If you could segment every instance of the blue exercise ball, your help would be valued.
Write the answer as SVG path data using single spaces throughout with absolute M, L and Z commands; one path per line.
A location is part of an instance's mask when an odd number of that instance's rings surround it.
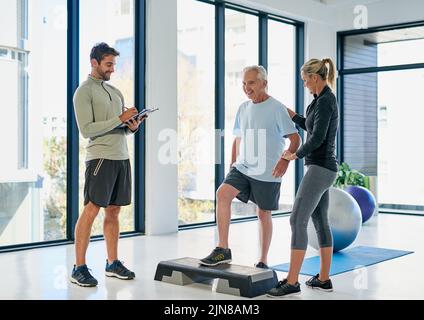
M 333 236 L 333 253 L 342 250 L 352 244 L 361 230 L 362 220 L 361 210 L 357 202 L 350 194 L 343 190 L 332 187 L 329 190 L 329 209 L 328 211 L 330 228 Z M 315 229 L 311 218 L 308 224 L 308 244 L 319 251 L 319 245 Z
M 361 186 L 347 186 L 344 190 L 350 194 L 357 202 L 361 210 L 362 218 L 362 223 L 364 223 L 372 217 L 375 211 L 376 207 L 376 200 L 373 194 L 367 189 Z

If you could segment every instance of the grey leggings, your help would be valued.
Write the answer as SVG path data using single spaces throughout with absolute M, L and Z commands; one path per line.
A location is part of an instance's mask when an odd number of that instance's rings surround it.
M 305 175 L 302 180 L 296 196 L 290 219 L 292 233 L 291 244 L 292 249 L 306 250 L 308 242 L 307 227 L 309 219 L 311 216 L 317 233 L 320 248 L 333 246 L 333 240 L 328 221 L 329 193 L 329 189 L 332 185 L 338 173 L 317 165 L 310 165 Z

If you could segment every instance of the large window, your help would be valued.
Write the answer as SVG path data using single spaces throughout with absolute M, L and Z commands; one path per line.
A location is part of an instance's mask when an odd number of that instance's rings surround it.
M 144 44 L 145 0 L 90 0 L 84 1 L 62 0 L 1 0 L 0 7 L 0 85 L 3 89 L 0 96 L 0 148 L 5 152 L 0 169 L 0 252 L 54 244 L 73 240 L 75 224 L 82 210 L 86 140 L 78 137 L 72 99 L 79 82 L 85 81 L 91 70 L 89 56 L 92 46 L 99 42 L 106 42 L 121 52 L 111 83 L 122 91 L 126 101 L 126 106 L 134 106 L 136 98 L 140 105 L 144 103 L 145 91 L 144 87 L 145 49 Z M 128 147 L 133 168 L 133 190 L 138 192 L 138 199 L 132 198 L 132 202 L 138 205 L 136 216 L 133 205 L 123 208 L 120 217 L 120 232 L 144 232 L 143 209 L 144 178 L 139 175 L 134 180 L 134 166 L 143 172 L 143 136 L 138 135 L 136 141 L 134 135 L 128 138 Z M 102 220 L 96 219 L 93 235 L 102 234 Z M 134 145 L 141 151 L 138 156 L 134 156 Z M 134 164 L 134 157 L 139 164 Z
M 215 190 L 229 170 L 232 145 L 234 139 L 233 130 L 236 113 L 240 105 L 248 99 L 243 91 L 243 69 L 250 65 L 264 64 L 269 74 L 269 94 L 293 109 L 299 109 L 300 100 L 296 95 L 295 85 L 298 65 L 303 60 L 296 48 L 303 45 L 300 33 L 295 32 L 303 26 L 295 22 L 290 23 L 275 16 L 270 17 L 251 10 L 223 2 L 213 4 L 195 0 L 180 0 L 178 4 L 178 154 L 179 225 L 186 225 L 209 222 L 215 222 Z M 278 213 L 291 211 L 295 192 L 295 166 L 293 162 L 283 179 Z M 236 199 L 232 202 L 232 219 L 256 217 L 256 206 L 252 203 L 245 204 Z M 267 28 L 258 27 L 266 24 Z
M 386 31 L 380 31 L 351 35 L 344 37 L 343 43 L 344 49 L 344 68 L 348 69 L 370 67 L 379 67 L 419 63 L 423 63 L 422 52 L 424 49 L 424 41 L 423 37 L 424 31 L 424 26 L 415 26 L 417 27 L 400 28 L 396 28 Z
M 66 238 L 66 145 L 67 141 L 66 124 L 67 120 L 66 109 L 67 51 L 66 36 L 67 29 L 66 0 L 44 0 L 36 1 L 2 0 L 0 14 L 0 30 L 8 30 L 0 33 L 0 85 L 3 89 L 0 98 L 0 148 L 5 152 L 0 169 L 0 246 L 12 245 L 62 239 Z
M 268 27 L 268 86 L 270 94 L 289 108 L 295 111 L 295 77 L 297 71 L 295 65 L 295 27 L 275 20 L 269 20 Z M 280 211 L 291 211 L 295 195 L 295 163 L 291 162 L 287 171 L 282 180 L 280 195 Z
M 214 61 L 215 48 L 214 41 L 214 7 L 203 3 L 191 0 L 180 0 L 178 4 L 178 147 L 179 160 L 178 165 L 178 204 L 180 224 L 207 222 L 214 222 L 215 178 L 215 158 L 214 141 L 215 125 L 214 72 L 215 68 Z
M 379 202 L 383 204 L 418 206 L 424 208 L 424 170 L 417 170 L 419 164 L 424 163 L 424 150 L 420 142 L 422 121 L 421 120 L 424 115 L 424 105 L 421 94 L 421 87 L 424 82 L 424 69 L 417 69 L 378 73 L 378 190 Z M 396 156 L 397 152 L 405 152 L 408 156 Z
M 420 91 L 424 78 L 424 60 L 421 55 L 424 48 L 424 24 L 394 26 L 381 30 L 377 28 L 363 32 L 359 31 L 343 32 L 339 33 L 339 45 L 342 50 L 341 72 L 343 117 L 343 159 L 354 168 L 377 178 L 377 198 L 381 208 L 387 208 L 401 212 L 408 210 L 424 211 L 424 184 L 420 182 L 424 177 L 422 170 L 417 170 L 417 165 L 424 161 L 424 154 L 419 142 L 420 124 L 424 107 L 420 97 Z M 407 156 L 397 156 L 398 152 L 407 154 Z
M 258 17 L 253 15 L 229 9 L 225 10 L 225 153 L 225 174 L 228 174 L 231 158 L 231 147 L 234 139 L 233 130 L 235 118 L 239 107 L 243 101 L 248 100 L 243 90 L 243 68 L 250 65 L 257 65 L 259 62 L 259 50 Z M 244 203 L 234 198 L 232 206 L 232 218 L 246 217 L 256 215 L 256 206 L 253 202 Z
M 117 59 L 117 64 L 114 72 L 111 77 L 110 83 L 119 89 L 124 96 L 126 107 L 134 106 L 134 0 L 90 0 L 80 2 L 80 83 L 86 80 L 88 75 L 91 71 L 90 62 L 90 53 L 91 49 L 96 43 L 105 42 L 119 51 L 120 55 Z M 132 204 L 128 206 L 122 207 L 120 215 L 120 232 L 134 231 L 134 192 L 132 192 Z M 80 204 L 80 213 L 82 212 L 84 196 L 83 196 L 85 165 L 85 147 L 87 144 L 87 140 L 80 136 L 80 168 L 79 172 L 80 194 L 79 198 Z M 134 136 L 130 135 L 127 139 L 132 171 L 133 191 L 134 189 Z M 103 234 L 103 208 L 99 214 L 100 219 L 96 219 L 93 228 L 93 235 Z M 143 106 L 135 106 L 140 108 Z

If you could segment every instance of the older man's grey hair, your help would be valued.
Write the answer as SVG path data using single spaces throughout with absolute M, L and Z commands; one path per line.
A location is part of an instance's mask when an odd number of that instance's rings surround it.
M 263 80 L 267 80 L 267 72 L 265 68 L 263 66 L 259 65 L 251 65 L 253 66 L 248 66 L 243 69 L 243 74 L 249 71 L 257 71 L 258 77 L 258 79 Z

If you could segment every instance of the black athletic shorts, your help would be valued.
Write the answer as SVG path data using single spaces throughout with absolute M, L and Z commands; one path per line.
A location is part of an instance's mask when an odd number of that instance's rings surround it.
M 226 177 L 223 183 L 229 184 L 241 192 L 236 196 L 241 202 L 247 203 L 249 200 L 255 203 L 260 209 L 268 211 L 279 209 L 279 203 L 281 182 L 267 182 L 254 179 L 242 173 L 234 167 L 232 167 Z
M 86 162 L 85 182 L 84 191 L 84 205 L 87 205 L 90 201 L 95 204 L 104 208 L 110 205 L 125 206 L 131 204 L 131 169 L 129 159 L 125 160 L 94 159 Z

